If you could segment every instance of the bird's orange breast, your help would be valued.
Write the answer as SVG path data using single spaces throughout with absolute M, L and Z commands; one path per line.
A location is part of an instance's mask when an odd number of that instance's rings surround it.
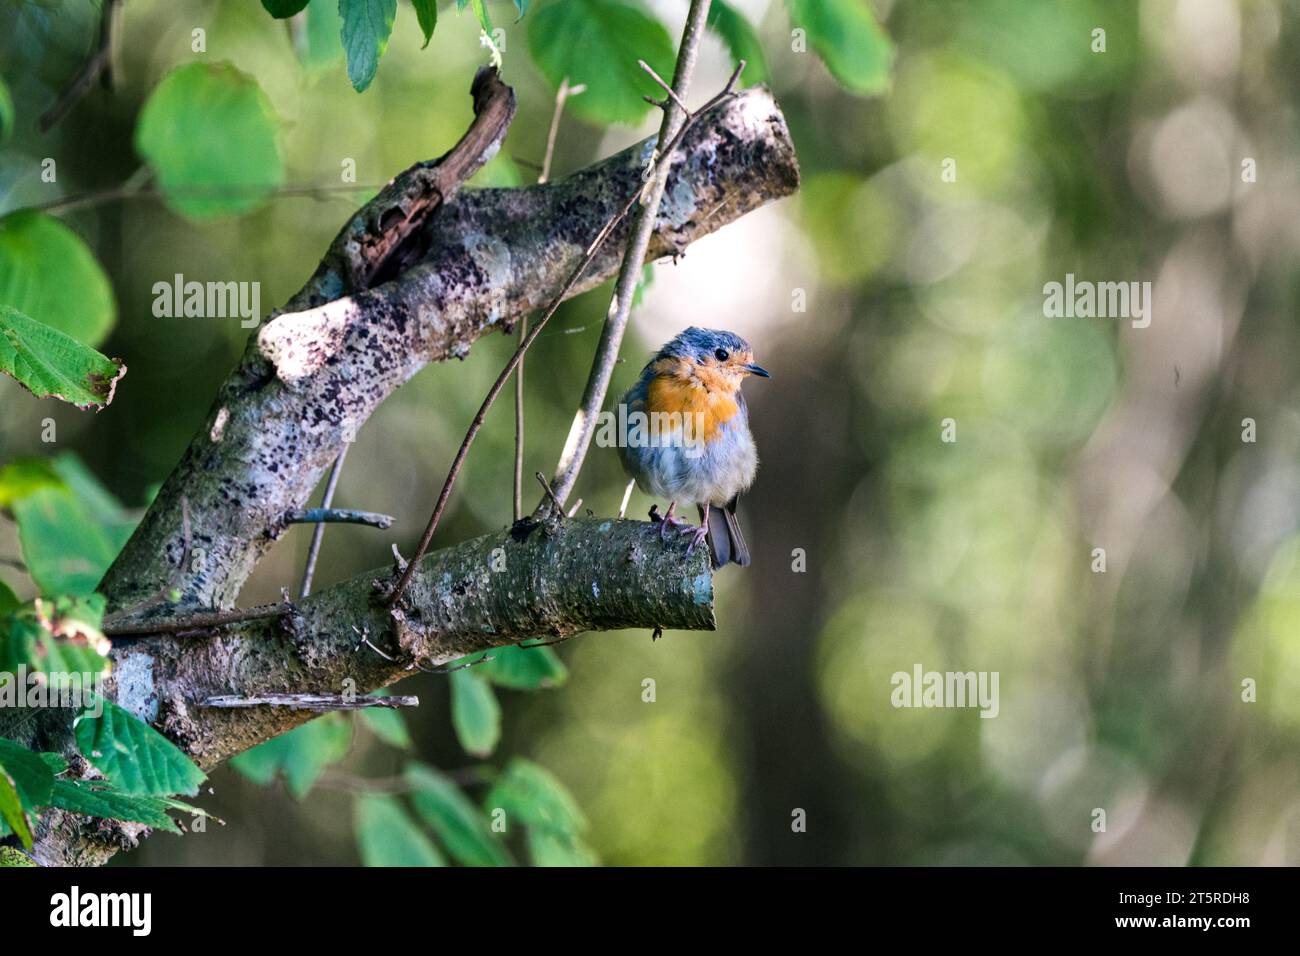
M 652 378 L 647 389 L 646 411 L 650 413 L 666 413 L 681 416 L 682 420 L 690 419 L 693 434 L 698 422 L 704 441 L 712 441 L 717 435 L 722 426 L 739 412 L 739 405 L 733 394 L 723 391 L 708 389 L 678 376 L 661 374 Z M 673 423 L 673 431 L 681 425 Z

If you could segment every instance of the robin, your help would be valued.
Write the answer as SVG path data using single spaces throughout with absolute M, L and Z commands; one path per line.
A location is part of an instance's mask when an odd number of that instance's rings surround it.
M 753 483 L 757 467 L 757 454 L 740 385 L 749 375 L 771 376 L 754 362 L 750 344 L 732 332 L 689 327 L 668 342 L 644 368 L 637 382 L 621 400 L 627 412 L 620 415 L 620 456 L 626 470 L 644 492 L 671 502 L 661 517 L 655 505 L 650 511 L 651 520 L 661 524 L 661 535 L 666 539 L 671 528 L 694 535 L 688 553 L 708 538 L 715 570 L 730 562 L 747 567 L 751 558 L 735 516 L 739 495 Z M 698 528 L 673 515 L 678 503 L 697 505 L 701 522 Z

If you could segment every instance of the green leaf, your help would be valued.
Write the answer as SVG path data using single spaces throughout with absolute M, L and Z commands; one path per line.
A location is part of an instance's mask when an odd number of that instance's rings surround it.
M 428 46 L 437 24 L 437 0 L 412 0 L 419 25 L 424 37 L 423 49 Z
M 8 615 L 21 604 L 21 603 L 14 591 L 2 580 L 0 580 L 0 619 Z M 4 627 L 1 623 L 0 627 Z
M 446 861 L 428 838 L 413 822 L 396 799 L 386 796 L 369 794 L 357 798 L 354 810 L 354 827 L 363 863 L 367 867 L 422 867 L 445 866 Z
M 51 459 L 26 458 L 16 460 L 0 468 L 0 508 L 10 508 L 14 501 L 41 488 L 52 487 L 57 488 L 63 485 L 63 480 L 58 474 Z
M 179 827 L 166 811 L 173 802 L 163 797 L 126 793 L 103 781 L 59 780 L 54 783 L 50 805 L 63 810 L 99 818 L 134 822 L 174 833 L 181 833 Z
M 478 19 L 482 31 L 491 35 L 493 28 L 490 16 L 486 7 L 485 0 L 471 0 L 474 11 Z
M 304 68 L 311 71 L 319 70 L 333 64 L 344 55 L 340 37 L 342 24 L 336 0 L 316 0 L 307 7 L 305 29 L 295 34 L 295 49 L 299 59 Z
M 279 19 L 286 19 L 295 15 L 308 5 L 309 0 L 262 0 L 262 5 L 272 17 Z
M 352 723 L 339 713 L 332 713 L 315 719 L 296 729 L 257 746 L 231 760 L 231 765 L 244 776 L 261 785 L 268 785 L 279 775 L 283 776 L 291 795 L 300 800 L 308 793 L 325 767 L 342 759 L 348 752 L 352 739 Z
M 879 94 L 888 88 L 894 50 L 893 43 L 876 20 L 868 4 L 862 0 L 791 0 L 790 9 L 792 26 L 807 30 L 808 41 L 840 84 L 852 92 L 863 95 Z
M 451 673 L 451 698 L 452 722 L 458 739 L 465 752 L 482 757 L 490 755 L 499 740 L 501 728 L 501 713 L 496 697 L 487 681 L 468 670 L 458 670 Z
M 38 754 L 7 738 L 0 738 L 0 761 L 23 806 L 27 808 L 37 808 L 48 804 L 54 782 L 55 770 Z
M 12 134 L 15 124 L 15 113 L 13 101 L 7 84 L 0 78 L 0 145 L 7 141 Z
M 362 92 L 369 86 L 376 73 L 379 61 L 388 44 L 396 14 L 396 0 L 339 0 L 339 11 L 342 22 L 341 37 L 346 54 L 349 80 L 357 92 Z
M 116 321 L 116 305 L 109 279 L 89 248 L 77 234 L 57 219 L 33 210 L 21 210 L 0 218 L 0 303 L 89 347 L 95 347 L 103 341 Z
M 675 56 L 671 37 L 659 22 L 635 6 L 611 0 L 557 0 L 539 8 L 529 20 L 527 34 L 531 53 L 542 74 L 557 89 L 566 76 L 572 85 L 587 84 L 585 93 L 568 101 L 567 110 L 592 122 L 636 124 L 650 108 L 641 97 L 663 92 L 638 65 L 638 59 L 643 59 L 663 77 L 671 77 Z
M 579 838 L 540 828 L 528 828 L 526 838 L 530 859 L 535 867 L 591 867 L 599 865 L 599 860 L 594 850 Z
M 11 376 L 38 398 L 54 397 L 82 409 L 103 408 L 112 402 L 117 383 L 127 370 L 121 359 L 110 359 L 59 331 L 37 321 L 7 305 L 0 305 L 0 371 Z
M 567 680 L 567 669 L 554 651 L 548 647 L 524 648 L 515 646 L 497 648 L 492 651 L 492 660 L 478 666 L 477 673 L 496 685 L 513 689 L 533 690 L 558 686 Z
M 64 488 L 42 489 L 25 496 L 12 505 L 28 570 L 43 594 L 65 594 L 82 595 L 91 593 L 129 536 L 129 529 L 121 526 L 107 527 L 96 522 L 69 489 Z
M 206 776 L 183 752 L 155 729 L 111 701 L 100 698 L 96 701 L 104 709 L 98 717 L 84 711 L 76 723 L 75 734 L 80 752 L 111 780 L 116 789 L 123 793 L 166 796 L 176 794 L 195 795 Z
M 389 745 L 404 749 L 411 749 L 412 743 L 403 715 L 397 709 L 371 707 L 357 711 L 358 716 L 371 732 Z M 382 689 L 369 696 L 385 696 L 389 693 L 387 689 Z
M 53 600 L 39 600 L 27 603 L 0 621 L 0 686 L 23 666 L 30 674 L 45 673 L 52 694 L 65 686 L 71 691 L 90 690 L 86 684 L 53 682 L 54 675 L 98 675 L 108 672 L 110 644 L 100 629 L 105 602 L 103 596 L 95 594 L 86 597 L 62 596 Z
M 243 213 L 260 206 L 284 181 L 285 171 L 278 141 L 279 120 L 256 80 L 227 63 L 193 63 L 173 69 L 157 86 L 142 109 L 135 135 L 136 149 L 152 167 L 171 207 L 182 215 L 197 220 Z
M 471 866 L 507 866 L 512 862 L 504 847 L 491 831 L 488 821 L 482 813 L 450 779 L 423 764 L 412 763 L 405 767 L 404 776 L 414 789 L 410 798 L 416 811 L 438 838 L 447 851 L 457 862 Z
M 4 766 L 0 762 L 0 819 L 8 826 L 9 830 L 17 835 L 25 849 L 31 850 L 33 839 L 29 821 L 13 780 L 5 770 Z
M 570 793 L 551 773 L 533 762 L 516 757 L 498 779 L 486 797 L 484 807 L 490 812 L 498 807 L 505 810 L 508 819 L 530 827 L 537 827 L 567 836 L 574 836 L 586 829 L 587 821 Z
M 738 65 L 741 60 L 747 61 L 741 78 L 744 82 L 752 84 L 766 83 L 770 77 L 761 44 L 752 26 L 746 18 L 734 8 L 721 0 L 712 0 L 706 26 L 722 39 L 732 57 L 733 63 Z

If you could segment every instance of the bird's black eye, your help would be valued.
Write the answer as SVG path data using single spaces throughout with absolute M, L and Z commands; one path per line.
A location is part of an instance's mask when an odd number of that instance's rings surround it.
M 716 349 L 714 354 L 717 360 L 724 363 L 729 357 L 728 350 L 721 348 Z

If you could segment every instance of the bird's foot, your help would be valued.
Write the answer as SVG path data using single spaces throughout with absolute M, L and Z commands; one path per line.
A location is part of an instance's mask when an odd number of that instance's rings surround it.
M 670 534 L 675 528 L 679 531 L 689 529 L 693 531 L 694 527 L 688 521 L 674 515 L 675 503 L 671 501 L 665 514 L 660 515 L 656 505 L 652 505 L 649 512 L 651 522 L 660 525 L 660 536 L 662 541 L 667 543 Z
M 707 526 L 703 524 L 699 526 L 688 525 L 683 531 L 691 533 L 692 539 L 686 550 L 686 555 L 689 557 L 694 551 L 698 547 L 706 541 L 708 532 Z

